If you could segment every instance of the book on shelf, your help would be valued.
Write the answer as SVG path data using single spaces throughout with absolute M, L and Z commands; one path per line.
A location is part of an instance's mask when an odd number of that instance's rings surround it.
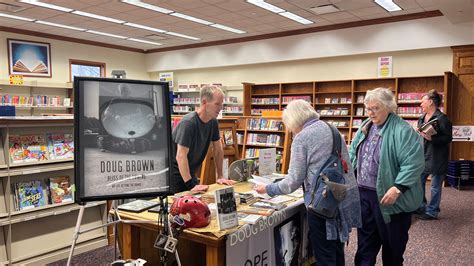
M 360 107 L 357 107 L 356 111 L 356 115 L 359 116 L 364 116 L 364 108 Z
M 44 135 L 9 135 L 9 152 L 10 158 L 12 163 L 35 162 L 49 160 L 49 156 L 47 148 L 46 140 Z
M 232 132 L 233 134 L 232 130 L 226 130 L 223 132 L 224 136 L 224 144 L 229 146 L 234 144 L 233 136 Z
M 51 204 L 55 204 L 73 202 L 74 200 L 73 198 L 72 187 L 68 176 L 62 176 L 60 177 L 52 177 L 48 179 L 49 202 Z
M 73 135 L 68 133 L 55 133 L 47 135 L 48 141 L 48 149 L 51 160 L 58 159 L 69 159 L 74 157 L 74 142 Z
M 358 95 L 357 98 L 357 103 L 364 103 L 365 96 L 363 95 Z
M 227 187 L 215 190 L 215 202 L 217 206 L 217 223 L 220 230 L 228 229 L 233 227 L 238 226 L 237 207 L 235 199 L 233 187 Z
M 119 210 L 131 212 L 142 212 L 146 210 L 150 209 L 159 205 L 159 202 L 144 200 L 139 199 L 134 201 L 123 204 L 122 204 L 117 207 Z
M 435 118 L 421 125 L 418 129 L 419 131 L 424 133 L 430 136 L 436 135 L 440 129 L 439 126 L 439 122 L 437 118 Z
M 17 182 L 12 184 L 12 188 L 14 196 L 14 206 L 16 211 L 18 211 L 30 209 L 43 206 L 46 204 L 45 197 L 43 190 L 43 185 L 41 180 L 34 180 L 30 181 L 22 182 Z

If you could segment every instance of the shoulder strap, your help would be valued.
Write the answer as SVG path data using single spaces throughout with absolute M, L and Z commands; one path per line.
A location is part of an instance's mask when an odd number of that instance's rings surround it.
M 337 156 L 340 157 L 341 155 L 341 143 L 342 141 L 340 133 L 335 127 L 325 121 L 322 122 L 324 122 L 328 125 L 331 130 L 333 137 L 333 143 L 332 154 Z

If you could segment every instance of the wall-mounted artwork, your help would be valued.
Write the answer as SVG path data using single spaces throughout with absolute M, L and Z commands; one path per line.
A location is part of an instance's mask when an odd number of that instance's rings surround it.
M 9 75 L 18 75 L 38 77 L 51 77 L 51 59 L 50 44 L 46 43 L 27 41 L 8 39 L 8 41 Z

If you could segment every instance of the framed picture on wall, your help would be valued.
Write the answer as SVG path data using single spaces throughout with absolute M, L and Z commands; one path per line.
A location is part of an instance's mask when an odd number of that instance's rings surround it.
M 9 75 L 19 75 L 37 77 L 51 77 L 52 75 L 50 43 L 46 43 L 9 39 L 7 39 L 8 47 L 9 71 Z

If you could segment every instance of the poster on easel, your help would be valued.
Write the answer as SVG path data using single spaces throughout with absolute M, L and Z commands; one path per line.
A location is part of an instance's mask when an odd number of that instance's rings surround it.
M 79 104 L 75 105 L 75 171 L 76 199 L 78 203 L 96 200 L 134 198 L 169 195 L 170 190 L 171 140 L 171 124 L 169 111 L 168 90 L 168 84 L 164 82 L 157 82 L 113 79 L 76 77 L 74 86 L 75 98 Z

